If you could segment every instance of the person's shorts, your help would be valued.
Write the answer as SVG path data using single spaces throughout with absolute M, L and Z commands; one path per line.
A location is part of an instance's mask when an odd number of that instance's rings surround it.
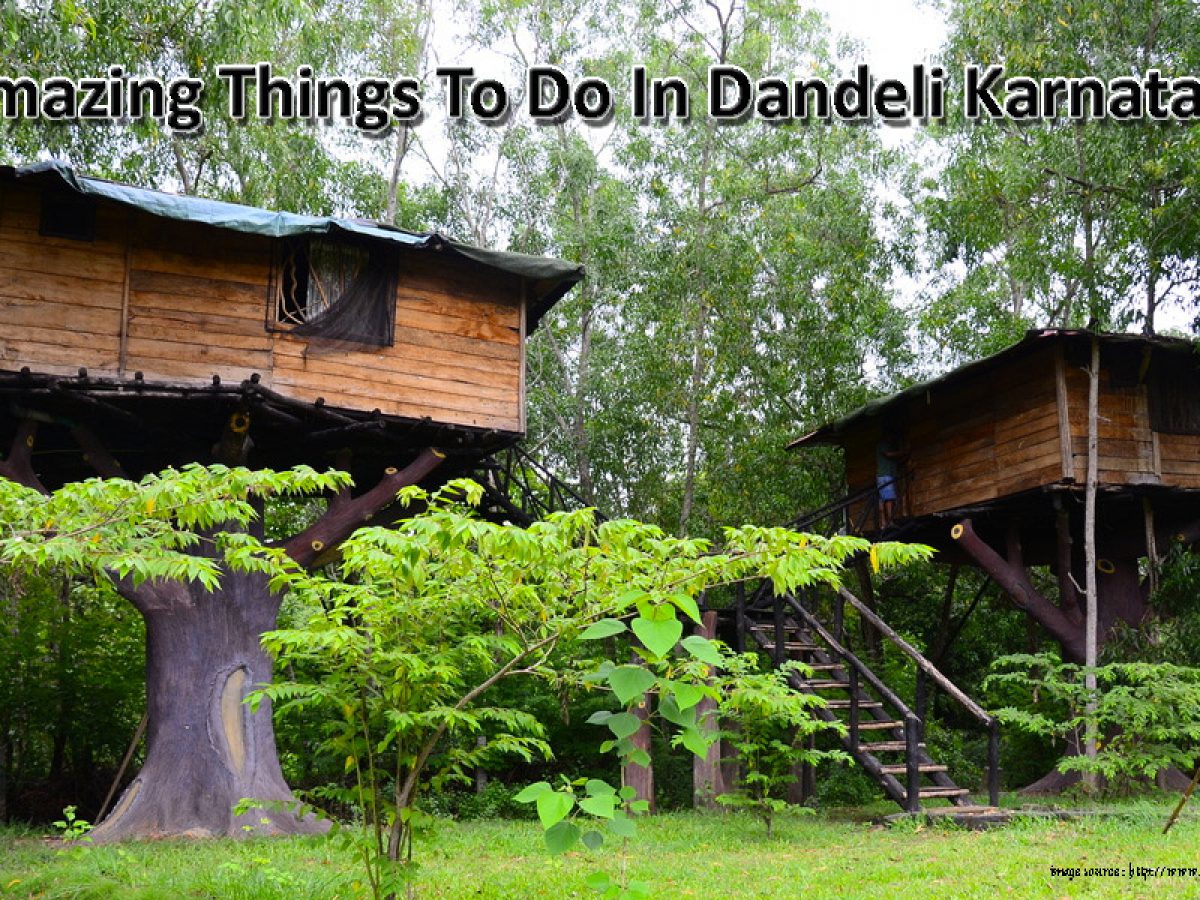
M 894 476 L 877 476 L 877 490 L 880 501 L 897 501 L 896 481 Z

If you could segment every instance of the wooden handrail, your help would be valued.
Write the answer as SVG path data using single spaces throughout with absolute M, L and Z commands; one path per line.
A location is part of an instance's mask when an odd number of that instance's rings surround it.
M 838 592 L 841 597 L 855 607 L 861 615 L 903 652 L 907 655 L 941 688 L 958 702 L 984 724 L 991 727 L 995 719 L 955 685 L 926 658 L 906 641 L 858 598 L 843 587 L 839 587 Z
M 846 661 L 874 688 L 881 698 L 893 706 L 901 716 L 910 716 L 914 715 L 907 705 L 890 689 L 863 663 L 851 651 L 844 647 L 793 597 L 787 596 L 786 601 L 807 626 L 818 634 L 834 653 Z

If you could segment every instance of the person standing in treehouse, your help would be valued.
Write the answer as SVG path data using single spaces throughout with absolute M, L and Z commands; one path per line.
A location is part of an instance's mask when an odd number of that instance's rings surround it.
M 898 482 L 903 461 L 909 455 L 902 448 L 895 429 L 887 426 L 883 431 L 876 450 L 877 468 L 878 525 L 881 531 L 891 526 L 893 522 L 898 495 Z

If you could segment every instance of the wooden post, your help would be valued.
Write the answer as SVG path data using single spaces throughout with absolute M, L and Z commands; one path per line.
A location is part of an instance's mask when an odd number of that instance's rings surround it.
M 1149 497 L 1143 497 L 1143 509 L 1147 559 L 1148 563 L 1148 584 L 1151 597 L 1158 591 L 1158 576 L 1159 560 L 1156 541 L 1153 506 Z
M 786 647 L 786 635 L 784 619 L 784 602 L 782 597 L 776 596 L 774 600 L 774 635 L 773 658 L 774 663 L 777 667 L 782 665 L 788 658 Z
M 916 716 L 910 713 L 905 718 L 904 729 L 905 749 L 906 785 L 905 810 L 911 813 L 919 812 L 920 805 L 919 737 L 920 723 Z
M 633 787 L 636 793 L 636 799 L 648 801 L 650 814 L 656 812 L 653 764 L 643 766 L 630 761 L 623 768 L 623 784 Z M 650 716 L 649 700 L 633 709 L 633 714 L 642 721 L 642 726 L 630 737 L 634 747 L 643 751 L 649 756 L 651 752 L 651 732 L 648 720 Z
M 928 688 L 925 670 L 918 665 L 916 672 L 915 699 L 915 712 L 920 722 L 920 734 L 922 740 L 925 736 L 928 701 Z
M 693 805 L 698 808 L 715 808 L 717 804 L 715 798 L 725 792 L 721 771 L 722 741 L 714 740 L 703 757 L 693 755 Z M 702 733 L 713 734 L 719 731 L 720 725 L 717 713 L 718 705 L 716 700 L 706 696 L 696 705 L 697 719 Z M 716 636 L 717 611 L 711 610 L 702 614 L 702 622 L 694 630 L 694 634 L 711 640 Z
M 999 805 L 999 790 L 1000 786 L 999 771 L 999 722 L 993 719 L 989 726 L 988 757 L 988 783 L 989 805 L 995 807 Z
M 852 665 L 847 665 L 850 703 L 849 712 L 849 741 L 856 751 L 860 743 L 859 734 L 859 724 L 860 718 L 858 672 L 856 667 Z
M 1098 472 L 1098 406 L 1100 351 L 1098 338 L 1092 335 L 1089 380 L 1087 471 L 1085 497 L 1085 557 L 1086 563 L 1085 662 L 1085 689 L 1087 693 L 1085 737 L 1085 755 L 1094 761 L 1097 754 L 1097 738 L 1095 718 L 1097 710 L 1097 684 L 1095 670 L 1097 664 L 1098 612 L 1097 592 L 1096 511 Z M 1084 782 L 1092 791 L 1098 786 L 1095 772 L 1086 772 Z

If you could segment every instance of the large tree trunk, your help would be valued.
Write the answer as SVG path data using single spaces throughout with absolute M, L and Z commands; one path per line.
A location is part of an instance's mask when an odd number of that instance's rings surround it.
M 1082 775 L 1079 771 L 1060 772 L 1057 766 L 1044 776 L 1018 791 L 1024 795 L 1054 795 L 1060 793 L 1082 782 Z M 1175 766 L 1169 766 L 1158 771 L 1152 779 L 1146 779 L 1146 784 L 1152 784 L 1160 789 L 1170 791 L 1181 791 L 1187 789 L 1191 779 Z M 1063 759 L 1082 755 L 1082 750 L 1077 739 L 1069 739 Z M 1104 787 L 1103 777 L 1098 777 L 1097 786 Z
M 148 728 L 146 764 L 107 817 L 91 834 L 97 842 L 128 838 L 239 836 L 250 834 L 312 833 L 327 830 L 327 823 L 279 809 L 255 809 L 242 816 L 233 815 L 233 807 L 242 797 L 275 802 L 293 800 L 278 762 L 269 701 L 253 712 L 242 702 L 249 692 L 272 681 L 272 661 L 259 645 L 260 634 L 275 627 L 280 598 L 269 591 L 266 576 L 226 571 L 217 592 L 210 592 L 195 584 L 120 585 L 121 592 L 142 612 L 146 623 Z

